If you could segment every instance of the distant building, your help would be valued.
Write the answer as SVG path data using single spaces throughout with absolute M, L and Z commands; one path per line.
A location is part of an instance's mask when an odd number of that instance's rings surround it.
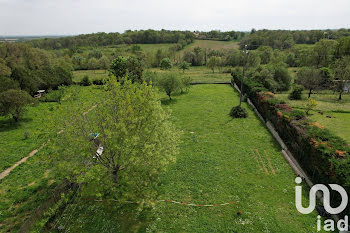
M 350 81 L 347 81 L 344 86 L 344 92 L 349 93 L 350 93 Z
M 34 95 L 34 98 L 40 98 L 45 95 L 45 90 L 38 90 L 36 95 Z

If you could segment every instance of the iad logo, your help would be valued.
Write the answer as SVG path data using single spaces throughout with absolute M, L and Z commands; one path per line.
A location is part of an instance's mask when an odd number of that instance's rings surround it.
M 348 202 L 348 196 L 344 188 L 336 184 L 329 184 L 332 190 L 336 191 L 341 195 L 342 201 L 340 205 L 335 208 L 331 207 L 330 202 L 330 192 L 326 185 L 321 184 L 317 184 L 312 187 L 309 194 L 309 206 L 305 208 L 302 205 L 302 186 L 295 186 L 295 191 L 296 207 L 299 212 L 303 214 L 309 214 L 315 210 L 316 204 L 316 195 L 319 190 L 323 193 L 323 201 L 324 209 L 330 214 L 334 214 L 334 215 L 342 213 L 346 209 Z M 340 231 L 344 231 L 348 230 L 348 216 L 345 216 L 344 220 L 339 220 L 336 225 Z M 328 219 L 325 221 L 324 230 L 327 231 L 335 231 L 335 225 L 334 220 Z M 322 217 L 318 216 L 317 225 L 317 231 L 320 231 L 322 227 L 321 218 Z M 294 180 L 298 184 L 302 184 L 302 178 L 298 177 Z
M 334 190 L 340 193 L 342 200 L 341 205 L 336 208 L 332 208 L 330 205 L 330 192 L 328 188 L 324 185 L 322 184 L 317 184 L 312 187 L 309 194 L 309 205 L 306 209 L 302 205 L 302 187 L 300 186 L 296 186 L 295 188 L 296 194 L 295 192 L 296 198 L 296 207 L 299 212 L 303 214 L 309 214 L 314 211 L 314 210 L 316 206 L 316 193 L 319 191 L 323 192 L 323 197 L 324 195 L 323 201 L 324 207 L 327 212 L 331 214 L 339 214 L 343 212 L 347 206 L 348 202 L 348 196 L 344 188 L 336 184 L 329 184 L 330 187 Z M 296 184 L 300 184 L 302 183 L 302 179 L 298 176 L 295 180 Z

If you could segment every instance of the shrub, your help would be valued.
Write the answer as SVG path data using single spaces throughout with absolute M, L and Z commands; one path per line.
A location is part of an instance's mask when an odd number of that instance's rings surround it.
M 236 106 L 232 108 L 229 114 L 231 117 L 236 118 L 247 118 L 248 116 L 248 112 L 243 107 L 239 106 Z
M 302 91 L 304 90 L 303 86 L 299 85 L 295 85 L 292 92 L 289 94 L 288 98 L 291 100 L 301 100 L 302 96 Z
M 104 85 L 104 83 L 102 79 L 96 79 L 95 81 L 94 79 L 92 83 L 95 85 Z
M 160 62 L 160 63 L 159 65 L 162 70 L 172 69 L 170 68 L 172 68 L 172 64 L 169 58 L 163 58 Z
M 309 112 L 315 108 L 318 104 L 317 101 L 311 98 L 309 98 L 308 101 L 305 106 L 305 112 L 308 116 L 309 114 Z
M 24 134 L 24 140 L 27 140 L 30 136 L 30 132 L 29 131 L 25 131 Z
M 305 112 L 301 110 L 295 109 L 296 110 L 292 110 L 292 113 L 291 111 L 290 116 L 298 120 L 304 118 L 306 116 Z
M 169 73 L 159 78 L 158 84 L 163 91 L 167 94 L 170 100 L 172 99 L 171 96 L 173 93 L 179 90 L 180 90 L 182 84 L 181 81 L 177 75 L 170 73 Z
M 89 76 L 85 75 L 81 81 L 80 80 L 80 85 L 83 86 L 90 86 L 91 84 L 90 79 L 89 81 Z
M 181 78 L 181 92 L 185 91 L 183 90 L 188 91 L 191 85 L 192 80 L 191 77 L 185 77 Z

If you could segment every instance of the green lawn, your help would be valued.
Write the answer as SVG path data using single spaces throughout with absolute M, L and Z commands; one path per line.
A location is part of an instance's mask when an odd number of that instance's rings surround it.
M 79 82 L 85 77 L 83 76 L 88 76 L 90 81 L 92 82 L 94 80 L 101 80 L 108 77 L 108 71 L 104 70 L 76 70 L 78 71 L 73 71 L 73 81 L 75 82 Z
M 333 94 L 332 92 L 327 91 L 325 92 L 317 94 L 312 94 L 311 98 L 315 99 L 318 103 L 318 104 L 314 111 L 311 111 L 310 118 L 321 124 L 323 126 L 327 128 L 335 134 L 341 137 L 349 143 L 350 143 L 350 123 L 349 125 L 350 117 L 350 94 L 344 94 L 341 101 L 338 100 L 338 93 Z M 276 97 L 282 99 L 295 108 L 303 109 L 307 101 L 307 95 L 305 91 L 302 100 L 288 100 L 288 94 L 276 94 Z
M 0 232 L 15 232 L 33 212 L 39 206 L 50 196 L 51 192 L 62 180 L 55 172 L 55 161 L 52 161 L 51 156 L 50 143 L 44 148 L 24 163 L 17 167 L 6 177 L 0 181 Z M 61 114 L 63 108 L 69 107 L 70 103 L 65 97 L 60 106 L 58 103 L 40 103 L 36 106 L 29 107 L 22 120 L 17 124 L 4 117 L 0 118 L 1 127 L 0 135 L 2 139 L 0 143 L 1 152 L 0 158 L 1 172 L 5 168 L 10 166 L 22 158 L 28 155 L 32 150 L 40 147 L 43 142 L 47 142 L 48 138 L 55 135 L 60 128 Z M 93 105 L 97 95 L 102 91 L 101 87 L 90 87 L 70 86 L 70 90 L 75 89 L 78 93 L 76 97 L 73 97 L 75 103 L 79 104 L 85 112 Z M 24 132 L 29 132 L 29 138 L 24 141 Z
M 110 203 L 88 202 L 78 197 L 75 203 L 67 207 L 64 213 L 58 220 L 56 226 L 63 226 L 66 232 L 123 232 L 127 231 L 152 232 L 288 232 L 315 232 L 316 220 L 316 214 L 304 215 L 298 213 L 294 205 L 294 173 L 282 156 L 280 147 L 274 140 L 267 130 L 250 109 L 248 119 L 232 119 L 227 115 L 231 107 L 238 104 L 239 96 L 229 85 L 196 85 L 186 94 L 177 96 L 170 102 L 164 98 L 164 107 L 172 109 L 172 121 L 183 131 L 183 135 L 180 153 L 175 164 L 171 165 L 166 173 L 162 178 L 162 183 L 159 189 L 161 199 L 169 199 L 182 202 L 200 204 L 217 204 L 237 201 L 236 205 L 209 207 L 195 207 L 178 205 L 170 203 L 156 203 L 153 210 L 144 211 L 141 215 L 135 215 L 129 207 L 118 207 L 118 203 Z M 256 150 L 258 150 L 264 165 L 257 160 Z M 238 210 L 242 210 L 242 216 L 237 216 Z
M 233 41 L 222 41 L 204 40 L 195 40 L 194 43 L 188 45 L 182 50 L 178 52 L 182 57 L 184 53 L 184 52 L 193 50 L 194 47 L 200 47 L 203 49 L 211 49 L 215 50 L 228 49 L 238 49 L 239 47 L 239 42 Z
M 222 73 L 217 69 L 216 68 L 214 74 L 211 69 L 207 68 L 206 66 L 202 66 L 196 67 L 193 66 L 184 72 L 176 67 L 173 67 L 170 71 L 177 74 L 181 76 L 190 77 L 191 77 L 192 81 L 192 83 L 219 83 L 226 82 L 230 83 L 231 78 L 231 74 L 229 73 Z M 158 68 L 153 68 L 148 70 L 153 71 L 154 71 L 158 73 L 169 72 L 169 71 L 162 70 Z M 226 68 L 221 69 L 224 70 L 228 68 Z

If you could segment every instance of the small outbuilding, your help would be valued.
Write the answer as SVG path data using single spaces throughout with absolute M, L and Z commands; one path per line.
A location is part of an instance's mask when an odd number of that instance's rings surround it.
M 37 94 L 34 95 L 34 98 L 40 98 L 45 95 L 46 91 L 45 93 L 45 90 L 39 90 L 38 89 Z

